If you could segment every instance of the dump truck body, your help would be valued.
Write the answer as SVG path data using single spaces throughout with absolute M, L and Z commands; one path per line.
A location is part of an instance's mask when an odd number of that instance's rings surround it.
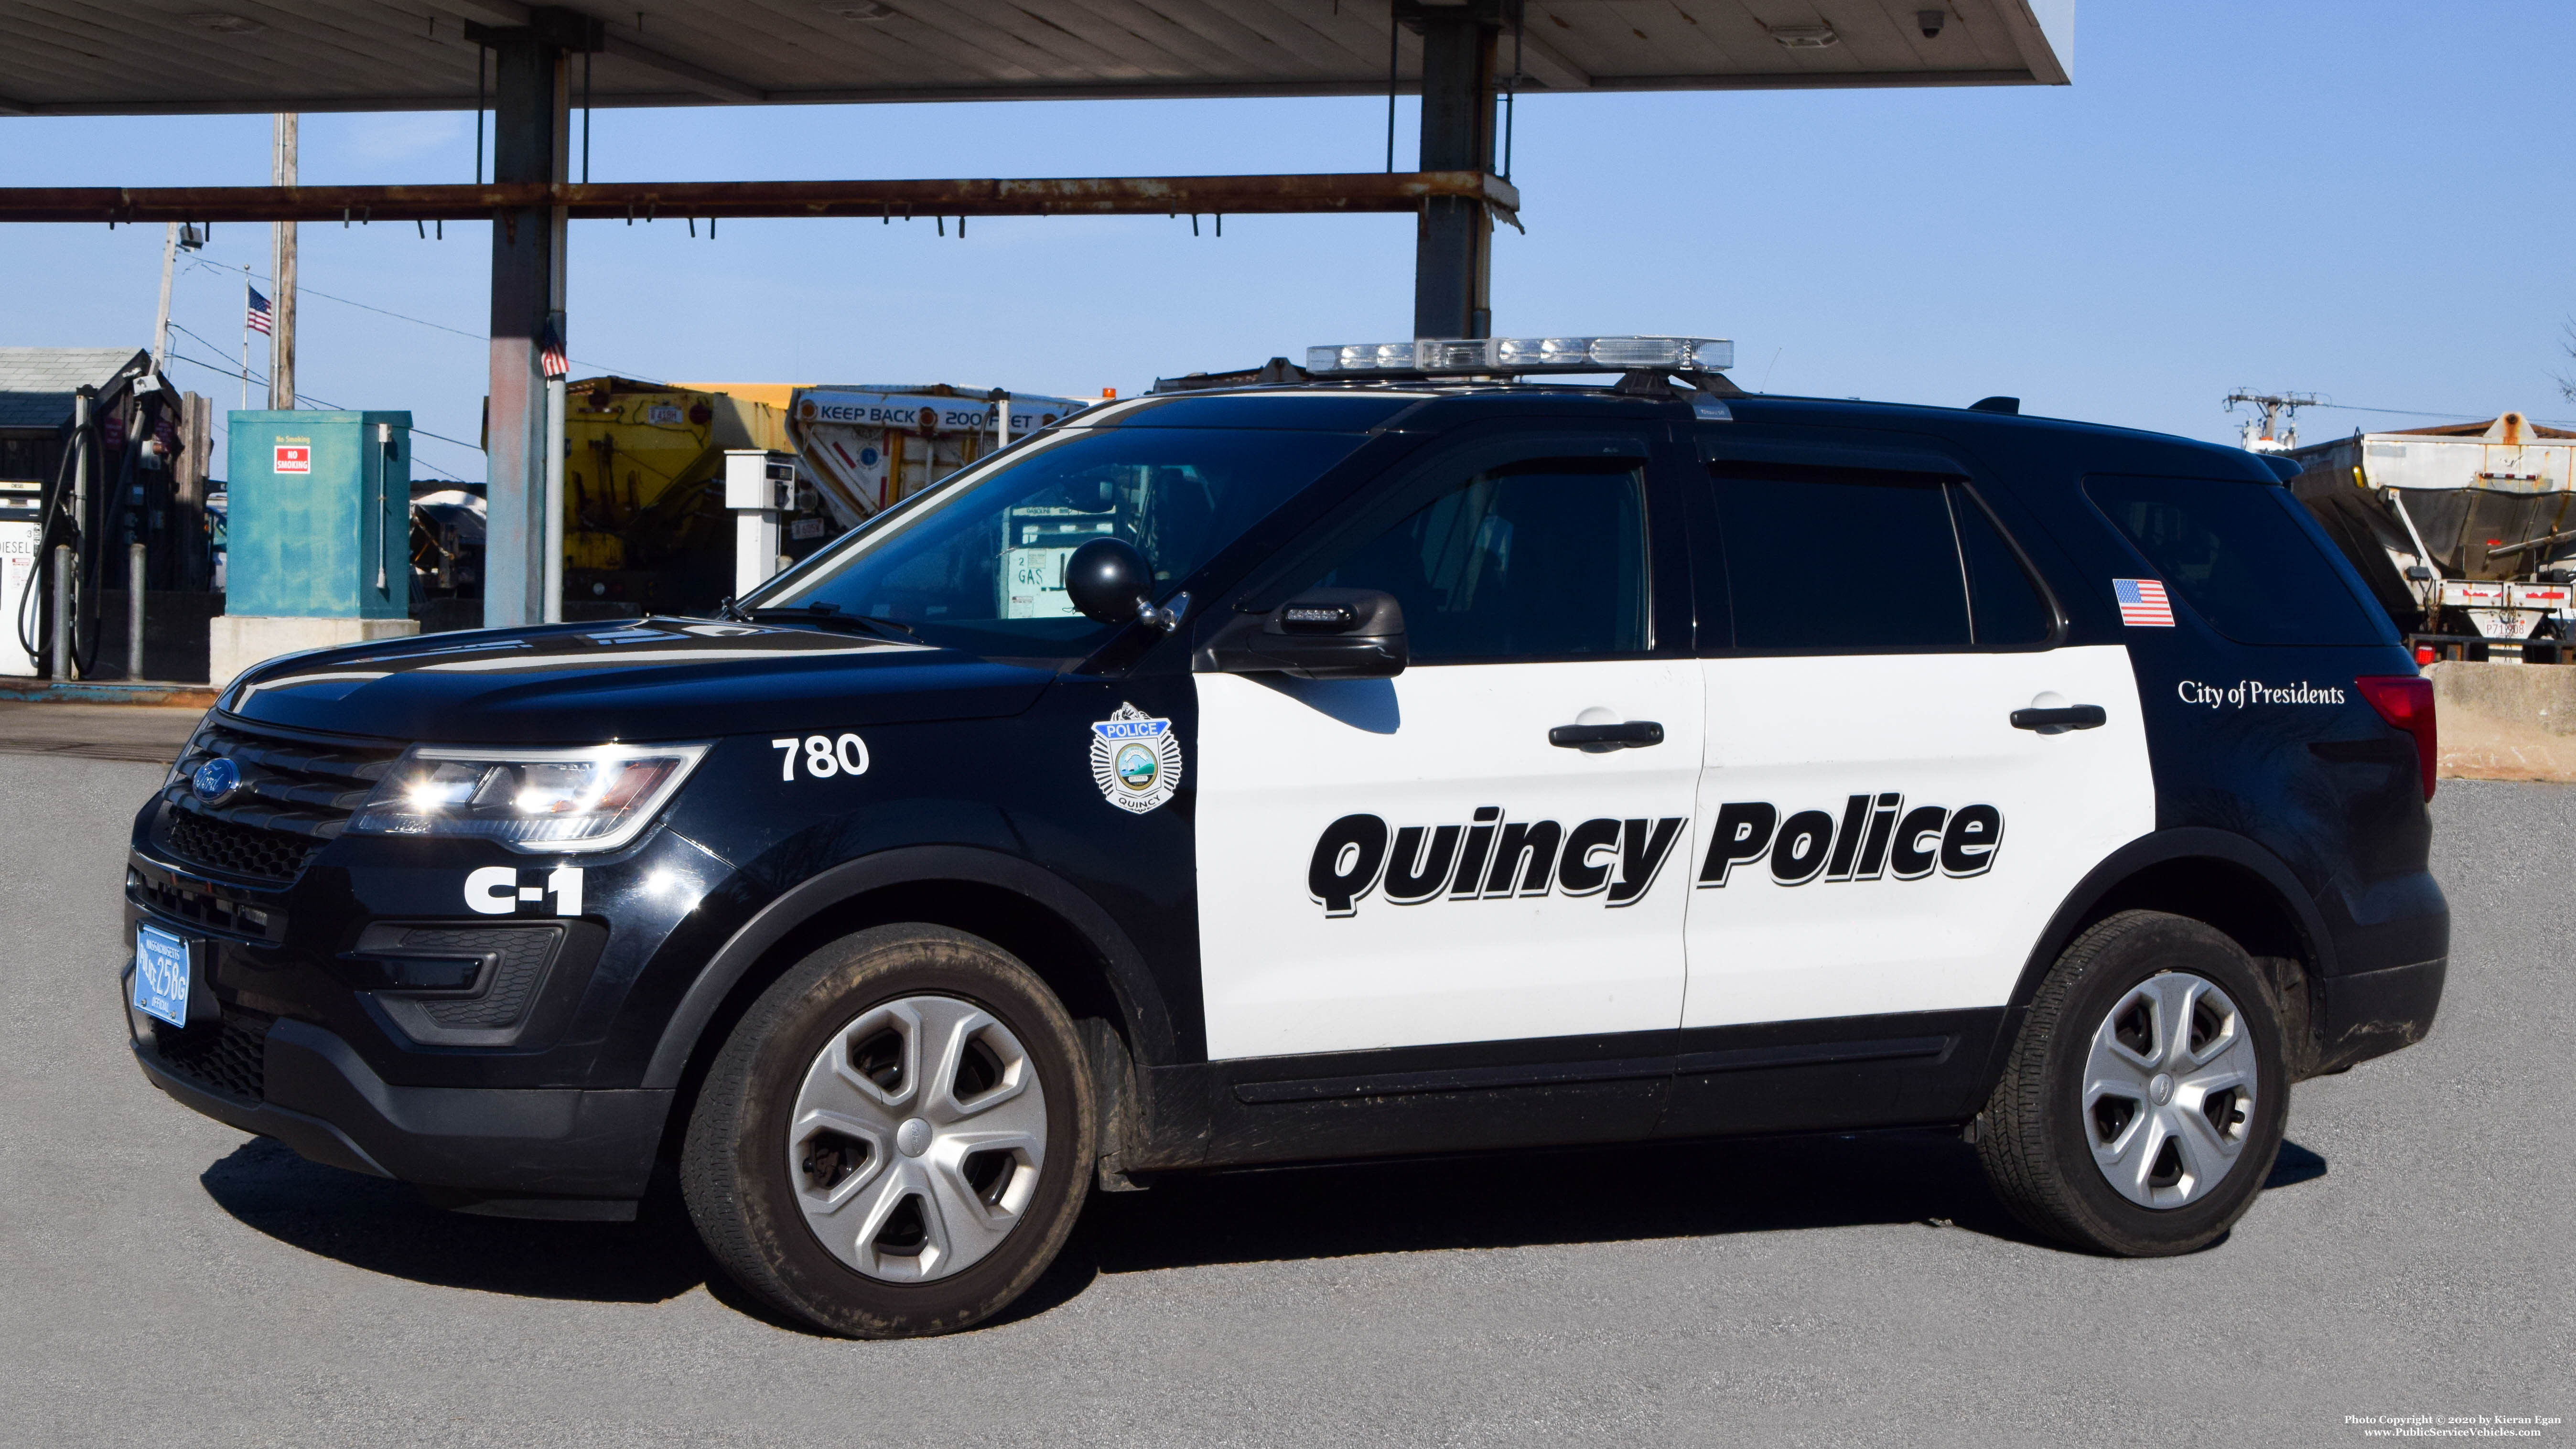
M 2576 637 L 2576 462 L 2576 433 L 2531 424 L 2522 414 L 2507 412 L 2489 423 L 2354 436 L 2289 452 L 2304 468 L 2292 487 L 2358 569 L 2399 627 L 2413 635 L 2501 641 Z

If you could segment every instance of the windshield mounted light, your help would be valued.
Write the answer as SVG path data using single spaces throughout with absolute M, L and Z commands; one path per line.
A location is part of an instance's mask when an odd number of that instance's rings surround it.
M 521 750 L 416 746 L 397 761 L 349 823 L 350 833 L 491 840 L 525 853 L 599 852 L 621 848 L 640 834 L 672 797 L 710 747 L 703 744 Z
M 1721 372 L 1734 366 L 1734 345 L 1729 339 L 1645 336 L 1468 339 L 1417 339 L 1408 343 L 1358 344 L 1307 348 L 1306 371 L 1312 375 L 1512 375 L 1546 372 L 1624 372 L 1628 371 Z

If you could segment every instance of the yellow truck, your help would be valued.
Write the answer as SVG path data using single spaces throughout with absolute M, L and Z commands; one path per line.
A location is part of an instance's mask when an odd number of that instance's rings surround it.
M 600 376 L 568 384 L 566 410 L 564 594 L 567 618 L 589 613 L 702 611 L 735 591 L 734 524 L 724 505 L 724 456 L 728 450 L 760 449 L 797 458 L 796 505 L 780 529 L 784 557 L 797 559 L 892 503 L 1014 438 L 1054 422 L 1088 401 L 946 386 L 660 383 Z

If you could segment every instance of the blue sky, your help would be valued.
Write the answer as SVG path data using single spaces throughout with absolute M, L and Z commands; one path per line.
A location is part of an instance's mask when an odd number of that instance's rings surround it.
M 1739 384 L 1758 390 L 1958 404 L 1992 393 L 2020 394 L 2028 411 L 2232 440 L 2220 399 L 2238 385 L 2320 392 L 2353 407 L 2576 418 L 2554 382 L 2575 297 L 2563 57 L 2576 51 L 2576 6 L 2543 4 L 2078 3 L 2072 88 L 1525 97 L 1517 116 L 1514 167 L 1530 232 L 1498 239 L 1493 290 L 1498 332 L 1683 332 L 1736 338 Z M 746 381 L 938 381 L 1046 392 L 1138 391 L 1159 374 L 1247 365 L 1315 343 L 1398 338 L 1410 330 L 1410 217 L 1235 217 L 1221 240 L 1162 219 L 983 219 L 961 240 L 922 223 L 733 221 L 712 242 L 673 223 L 573 225 L 569 330 L 577 372 Z M 1175 174 L 1382 167 L 1383 101 L 1311 100 L 601 111 L 593 124 L 593 179 Z M 411 408 L 421 429 L 472 440 L 483 386 L 487 228 L 450 224 L 445 242 L 417 240 L 408 226 L 304 227 L 301 389 L 343 407 Z M 0 344 L 148 345 L 161 229 L 23 225 L 0 230 Z M 0 119 L 0 185 L 264 183 L 267 118 Z M 464 113 L 306 117 L 304 179 L 337 183 L 468 180 L 474 136 Z M 226 224 L 176 286 L 177 352 L 227 366 L 239 355 L 242 265 L 266 269 L 267 228 Z M 2306 437 L 2437 420 L 2322 409 L 2304 417 Z M 424 439 L 422 464 L 479 479 L 480 454 Z M 237 382 L 181 364 L 181 382 L 233 406 Z M 313 295 L 315 290 L 474 334 L 442 332 Z M 1410 101 L 1399 119 L 1399 165 L 1412 165 Z

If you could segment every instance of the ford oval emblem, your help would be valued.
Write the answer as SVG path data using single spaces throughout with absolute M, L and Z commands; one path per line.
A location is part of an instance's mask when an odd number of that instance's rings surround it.
M 191 790 L 197 798 L 208 804 L 219 803 L 237 790 L 241 784 L 240 771 L 233 760 L 223 757 L 216 757 L 201 765 L 190 777 Z

